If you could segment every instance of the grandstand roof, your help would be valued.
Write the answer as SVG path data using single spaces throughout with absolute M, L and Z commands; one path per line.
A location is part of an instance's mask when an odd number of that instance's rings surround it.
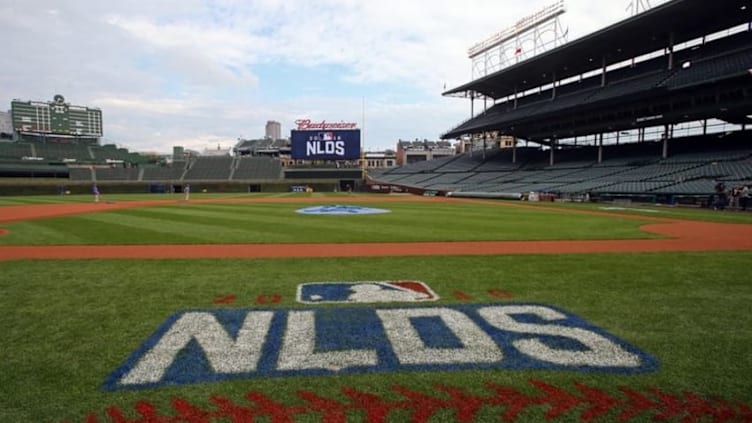
M 557 80 L 569 78 L 601 67 L 603 58 L 607 65 L 620 62 L 668 47 L 672 34 L 674 45 L 731 27 L 752 21 L 752 5 L 750 0 L 673 0 L 642 13 L 517 64 L 445 92 L 443 95 L 448 95 L 473 92 L 495 99 L 504 97 L 552 82 L 554 73 Z

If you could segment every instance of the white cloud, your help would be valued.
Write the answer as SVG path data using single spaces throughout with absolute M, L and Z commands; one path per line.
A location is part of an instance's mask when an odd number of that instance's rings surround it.
M 29 0 L 0 4 L 0 39 L 4 40 L 4 54 L 0 56 L 0 106 L 14 98 L 45 100 L 60 92 L 72 103 L 103 108 L 105 139 L 139 150 L 170 151 L 173 145 L 202 146 L 221 139 L 230 144 L 238 137 L 261 137 L 266 120 L 279 120 L 287 131 L 295 118 L 362 120 L 361 93 L 343 94 L 327 87 L 310 87 L 303 92 L 272 92 L 269 78 L 290 78 L 289 82 L 308 81 L 309 73 L 296 71 L 332 66 L 332 83 L 345 83 L 366 94 L 366 135 L 368 148 L 393 148 L 398 138 L 435 138 L 469 116 L 469 102 L 439 97 L 445 83 L 449 88 L 470 80 L 470 65 L 466 48 L 550 3 L 544 0 L 521 2 L 506 0 L 434 0 L 384 0 L 377 2 L 354 0 L 283 1 L 273 0 L 177 0 L 120 2 Z M 562 19 L 573 39 L 627 16 L 622 1 L 567 0 L 568 12 Z M 258 72 L 271 68 L 275 71 L 261 79 Z M 36 15 L 28 10 L 44 10 Z M 284 86 L 284 79 L 274 86 Z
M 98 104 L 103 108 L 126 111 L 132 111 L 140 113 L 147 113 L 167 115 L 179 115 L 194 114 L 196 110 L 196 105 L 192 103 L 173 99 L 152 99 L 146 100 L 138 98 L 120 98 L 99 98 L 91 100 L 95 103 Z

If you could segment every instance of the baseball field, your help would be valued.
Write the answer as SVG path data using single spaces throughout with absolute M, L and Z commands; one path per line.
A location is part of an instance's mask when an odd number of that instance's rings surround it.
M 752 267 L 752 213 L 630 205 L 534 203 L 387 195 L 333 194 L 195 194 L 189 202 L 167 195 L 107 195 L 96 205 L 89 196 L 0 197 L 0 323 L 4 333 L 0 366 L 0 422 L 166 423 L 171 422 L 325 422 L 656 421 L 701 422 L 752 421 Z

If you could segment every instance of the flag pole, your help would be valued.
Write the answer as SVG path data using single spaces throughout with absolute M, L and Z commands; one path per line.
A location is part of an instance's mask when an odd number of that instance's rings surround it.
M 364 152 L 365 138 L 365 95 L 362 98 L 362 106 L 361 143 L 360 149 L 361 153 L 361 178 L 364 184 L 365 183 L 366 175 L 365 150 Z

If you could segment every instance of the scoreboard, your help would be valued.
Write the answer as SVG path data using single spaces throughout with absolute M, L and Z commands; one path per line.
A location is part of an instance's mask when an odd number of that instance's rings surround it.
M 291 158 L 298 160 L 353 160 L 360 159 L 361 151 L 361 129 L 355 129 L 356 123 L 340 122 L 312 122 L 308 119 L 296 120 L 297 130 L 291 130 Z
M 360 158 L 360 129 L 352 129 L 350 130 L 312 131 L 301 131 L 295 130 L 291 131 L 291 155 L 293 159 L 314 160 L 352 160 Z
M 102 113 L 100 109 L 72 105 L 65 102 L 63 95 L 55 95 L 52 102 L 27 101 L 13 100 L 11 104 L 11 111 L 13 128 L 18 132 L 27 133 L 38 133 L 62 135 L 94 137 L 101 137 L 103 133 L 102 128 Z

